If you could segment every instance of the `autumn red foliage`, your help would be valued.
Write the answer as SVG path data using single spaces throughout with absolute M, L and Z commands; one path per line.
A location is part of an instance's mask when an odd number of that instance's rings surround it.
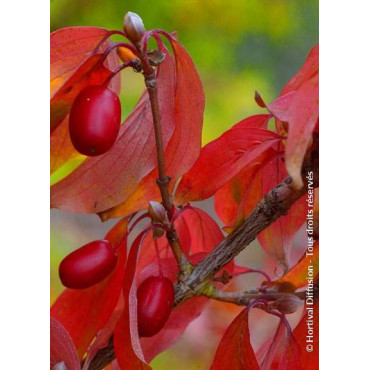
M 201 138 L 205 97 L 201 82 L 191 57 L 174 35 L 161 30 L 146 31 L 136 17 L 130 13 L 125 17 L 126 31 L 111 31 L 94 27 L 68 27 L 51 33 L 51 173 L 81 153 L 91 155 L 71 173 L 51 187 L 51 207 L 84 214 L 96 214 L 103 220 L 120 218 L 104 238 L 111 251 L 79 249 L 61 264 L 61 281 L 68 287 L 51 307 L 51 368 L 62 362 L 70 369 L 99 369 L 115 359 L 121 369 L 150 369 L 150 361 L 177 341 L 190 323 L 202 313 L 211 299 L 219 300 L 245 306 L 225 331 L 214 356 L 211 369 L 318 369 L 318 229 L 311 230 L 311 219 L 317 221 L 318 203 L 318 169 L 315 161 L 318 151 L 319 127 L 318 93 L 319 75 L 319 45 L 314 46 L 302 67 L 283 89 L 279 97 L 267 105 L 258 93 L 256 99 L 262 113 L 243 119 L 202 149 Z M 270 221 L 255 235 L 269 258 L 280 266 L 282 273 L 272 280 L 264 271 L 257 271 L 265 278 L 259 287 L 245 287 L 244 292 L 230 292 L 234 275 L 256 271 L 245 266 L 236 266 L 232 253 L 235 238 L 243 231 L 253 235 L 253 226 L 261 213 Z M 116 126 L 120 101 L 110 99 L 120 92 L 119 71 L 127 67 L 143 74 L 146 88 L 132 112 L 121 125 Z M 248 318 L 253 309 L 278 318 L 278 324 L 273 334 L 257 348 Z M 211 278 L 205 270 L 193 279 L 199 282 L 191 296 L 182 295 L 182 289 L 197 271 L 193 267 L 198 266 L 223 243 L 228 247 L 223 265 L 215 267 Z M 214 197 L 216 212 L 223 224 L 223 231 L 211 216 L 190 203 Z M 307 246 L 296 258 L 291 253 L 294 240 L 303 229 Z M 295 200 L 281 199 L 275 190 L 284 186 L 297 196 Z M 104 128 L 99 144 L 89 143 L 97 124 Z M 294 329 L 288 320 L 289 315 L 296 311 L 302 316 Z M 89 91 L 93 101 L 93 109 L 79 102 Z M 274 207 L 268 207 L 265 195 L 272 191 L 276 196 Z M 157 52 L 146 50 L 149 38 L 156 40 Z M 121 35 L 124 42 L 114 43 L 109 40 L 112 34 Z M 112 356 L 103 358 L 101 349 L 109 349 Z M 279 202 L 289 210 L 280 211 Z M 306 340 L 312 331 L 313 342 Z M 168 41 L 171 51 L 165 46 L 164 39 Z M 108 98 L 100 98 L 108 91 Z

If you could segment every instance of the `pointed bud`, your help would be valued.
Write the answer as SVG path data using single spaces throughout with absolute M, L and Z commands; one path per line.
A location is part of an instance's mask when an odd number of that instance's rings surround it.
M 132 51 L 125 47 L 120 47 L 117 49 L 117 53 L 122 62 L 126 62 L 133 59 L 136 59 L 137 57 Z
M 266 105 L 261 96 L 256 90 L 255 92 L 255 100 L 258 105 L 262 108 L 266 108 Z
M 143 22 L 139 15 L 136 15 L 138 14 L 131 12 L 129 12 L 125 15 L 124 20 L 124 32 L 128 39 L 134 43 L 140 42 L 144 34 L 145 30 Z
M 162 204 L 154 201 L 150 201 L 149 204 L 148 211 L 149 215 L 153 221 L 162 223 L 167 222 L 168 222 L 167 214 L 165 209 Z
M 287 294 L 272 303 L 270 303 L 269 308 L 271 309 L 275 309 L 284 314 L 290 314 L 295 312 L 302 304 L 302 302 L 297 296 L 289 294 Z

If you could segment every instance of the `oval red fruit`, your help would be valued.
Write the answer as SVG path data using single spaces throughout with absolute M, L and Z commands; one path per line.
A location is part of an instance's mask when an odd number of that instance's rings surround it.
M 158 333 L 164 326 L 171 312 L 174 302 L 174 290 L 173 283 L 168 278 L 151 276 L 142 282 L 139 287 L 137 293 L 138 332 L 141 337 L 150 337 Z
M 109 241 L 105 240 L 95 240 L 83 246 L 71 253 L 63 259 L 59 266 L 59 276 L 64 286 L 74 289 L 83 289 L 91 286 L 101 281 L 111 273 L 117 262 L 117 256 Z
M 113 91 L 106 87 L 102 86 L 90 86 L 80 92 L 73 103 L 70 113 L 69 122 L 69 131 L 72 142 L 76 150 L 82 154 L 89 156 L 95 156 L 100 155 L 106 152 L 112 147 L 116 140 L 120 129 L 121 113 L 121 107 L 119 98 Z

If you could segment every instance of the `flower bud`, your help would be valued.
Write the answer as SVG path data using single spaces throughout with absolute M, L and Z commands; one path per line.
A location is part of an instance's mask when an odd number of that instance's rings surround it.
M 137 14 L 132 12 L 129 12 L 125 15 L 124 20 L 124 31 L 127 38 L 134 43 L 140 42 L 144 34 L 145 30 L 143 22 L 141 18 Z
M 297 296 L 289 294 L 287 294 L 272 303 L 270 303 L 269 308 L 271 309 L 275 309 L 284 314 L 290 314 L 295 312 L 302 304 L 302 302 Z
M 153 221 L 162 223 L 167 221 L 168 222 L 167 214 L 165 209 L 162 204 L 154 201 L 150 201 L 149 204 L 148 211 L 149 215 Z

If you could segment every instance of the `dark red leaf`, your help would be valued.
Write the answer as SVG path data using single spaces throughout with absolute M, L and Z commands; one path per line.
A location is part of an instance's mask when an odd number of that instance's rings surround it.
M 240 172 L 244 168 L 256 160 L 268 150 L 278 143 L 282 137 L 271 131 L 255 127 L 257 124 L 266 125 L 266 121 L 269 119 L 269 115 L 259 115 L 250 117 L 240 122 L 227 131 L 217 139 L 206 145 L 202 150 L 200 156 L 195 164 L 183 177 L 177 190 L 175 198 L 176 203 L 179 204 L 192 200 L 200 200 L 208 198 Z
M 64 362 L 65 365 L 68 370 L 80 370 L 80 361 L 74 344 L 68 332 L 58 320 L 51 318 L 50 323 L 50 365 L 51 367 L 55 365 L 60 362 Z
M 113 246 L 117 247 L 118 261 L 117 265 L 113 272 L 105 279 L 100 283 L 86 289 L 78 290 L 66 289 L 59 297 L 53 305 L 51 309 L 51 316 L 61 322 L 70 334 L 77 349 L 80 359 L 84 354 L 89 344 L 101 328 L 106 324 L 115 308 L 121 291 L 126 260 L 126 232 L 127 220 L 125 219 L 119 222 L 106 236 Z
M 259 370 L 259 366 L 257 360 L 250 342 L 250 335 L 248 321 L 248 308 L 246 308 L 236 317 L 226 331 L 217 349 L 216 354 L 211 367 L 211 370 L 222 370 L 226 369 L 239 370 Z

